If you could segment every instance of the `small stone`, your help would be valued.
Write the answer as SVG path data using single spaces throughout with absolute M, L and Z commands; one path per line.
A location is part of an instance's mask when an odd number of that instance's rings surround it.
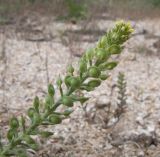
M 105 148 L 108 149 L 112 149 L 113 147 L 109 142 L 108 144 L 108 140 L 105 145 Z
M 136 121 L 138 124 L 143 125 L 144 125 L 144 121 L 142 116 L 137 116 Z
M 99 108 L 103 108 L 110 105 L 111 103 L 107 95 L 102 95 L 101 97 L 100 95 L 96 102 L 96 107 Z
M 74 137 L 70 135 L 71 136 L 67 136 L 64 141 L 64 144 L 71 145 L 73 145 L 77 143 Z
M 95 102 L 87 104 L 86 111 L 88 113 L 93 112 L 95 109 Z
M 60 144 L 55 144 L 57 145 L 53 145 L 51 149 L 51 152 L 54 152 L 56 154 L 60 153 L 64 151 L 65 151 L 64 146 Z
M 137 156 L 140 157 L 144 157 L 145 155 L 146 154 L 142 151 L 138 152 Z
M 138 58 L 136 58 L 136 54 L 129 54 L 126 58 L 125 60 L 128 61 L 134 61 Z

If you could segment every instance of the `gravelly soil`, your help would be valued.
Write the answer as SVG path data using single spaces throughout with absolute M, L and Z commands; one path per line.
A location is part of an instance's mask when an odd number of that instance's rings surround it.
M 44 140 L 39 140 L 43 148 L 37 155 L 47 154 L 52 157 L 130 157 L 160 157 L 160 128 L 159 124 L 160 110 L 160 83 L 159 79 L 160 75 L 160 19 L 152 19 L 154 20 L 135 21 L 131 21 L 135 28 L 135 34 L 127 43 L 123 53 L 117 58 L 120 62 L 117 68 L 111 73 L 111 77 L 106 81 L 95 91 L 88 94 L 91 98 L 85 107 L 82 107 L 78 104 L 74 106 L 75 110 L 70 119 L 65 120 L 62 125 L 48 128 L 55 133 L 53 138 L 49 139 L 45 145 L 43 144 Z M 32 100 L 35 95 L 42 97 L 45 95 L 48 82 L 54 83 L 59 74 L 63 76 L 67 65 L 72 62 L 76 64 L 79 57 L 85 50 L 95 44 L 96 40 L 99 38 L 99 34 L 94 35 L 89 33 L 73 34 L 65 33 L 69 30 L 75 31 L 86 29 L 84 28 L 103 31 L 107 30 L 113 26 L 114 21 L 106 20 L 92 21 L 86 24 L 79 23 L 76 25 L 69 23 L 58 22 L 53 19 L 47 21 L 47 25 L 42 17 L 42 21 L 32 23 L 32 19 L 27 21 L 24 25 L 26 24 L 27 31 L 19 31 L 16 26 L 8 26 L 1 28 L 0 41 L 1 46 L 0 51 L 0 99 L 1 109 L 0 122 L 4 132 L 7 128 L 7 120 L 13 113 L 19 115 L 25 111 L 32 104 Z M 119 72 L 124 72 L 127 82 L 127 108 L 125 113 L 121 117 L 118 123 L 114 124 L 115 119 L 112 115 L 108 115 L 107 109 L 109 105 L 116 107 L 117 90 L 115 86 Z M 109 121 L 105 122 L 109 117 Z

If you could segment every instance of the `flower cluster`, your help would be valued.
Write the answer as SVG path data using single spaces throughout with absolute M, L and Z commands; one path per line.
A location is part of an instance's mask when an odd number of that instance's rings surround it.
M 9 129 L 7 135 L 8 140 L 8 144 L 0 146 L 0 156 L 5 157 L 10 156 L 27 157 L 27 150 L 29 149 L 38 150 L 38 145 L 33 138 L 34 135 L 39 135 L 43 137 L 48 137 L 52 135 L 52 132 L 45 131 L 39 126 L 48 125 L 53 125 L 60 124 L 64 118 L 66 118 L 73 112 L 72 107 L 76 101 L 82 104 L 88 100 L 88 98 L 77 94 L 77 91 L 91 91 L 100 85 L 102 81 L 108 79 L 108 72 L 113 69 L 117 66 L 117 61 L 110 61 L 111 56 L 116 54 L 120 54 L 123 48 L 123 43 L 128 40 L 133 31 L 133 30 L 129 23 L 121 22 L 116 23 L 115 27 L 104 35 L 98 42 L 96 47 L 88 50 L 82 57 L 79 62 L 79 66 L 77 71 L 71 64 L 67 69 L 67 73 L 64 79 L 58 78 L 57 83 L 58 89 L 61 95 L 59 99 L 55 101 L 55 96 L 56 92 L 53 85 L 51 84 L 48 85 L 48 93 L 45 99 L 44 106 L 40 105 L 40 99 L 36 96 L 33 103 L 33 106 L 28 109 L 27 114 L 30 120 L 26 122 L 26 117 L 22 116 L 19 118 L 14 117 L 10 119 L 9 125 Z M 61 112 L 56 112 L 56 109 L 61 105 L 68 107 L 65 111 Z M 64 84 L 66 87 L 64 90 Z

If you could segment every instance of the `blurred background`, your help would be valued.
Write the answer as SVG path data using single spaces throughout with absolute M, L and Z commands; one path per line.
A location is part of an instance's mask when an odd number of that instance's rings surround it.
M 122 1 L 116 0 L 97 0 L 99 1 L 93 0 L 11 0 L 13 1 L 7 0 L 1 0 L 0 3 L 0 23 L 3 24 L 12 22 L 18 18 L 19 16 L 23 16 L 27 12 L 36 12 L 44 16 L 45 15 L 49 15 L 58 17 L 69 18 L 73 17 L 78 18 L 86 17 L 87 18 L 92 15 L 93 16 L 97 16 L 97 14 L 109 13 L 109 17 L 115 18 L 113 17 L 118 17 L 135 18 L 137 19 L 149 17 L 158 17 L 159 13 L 160 1 L 158 0 L 120 0 Z
M 147 157 L 159 157 L 160 143 L 160 80 L 160 0 L 0 0 L 0 124 L 2 136 L 5 136 L 6 131 L 8 124 L 8 120 L 13 114 L 19 116 L 31 106 L 33 98 L 37 95 L 43 100 L 46 94 L 48 82 L 55 84 L 58 75 L 65 76 L 67 65 L 71 63 L 76 67 L 80 57 L 89 48 L 95 46 L 99 38 L 114 26 L 116 21 L 122 19 L 130 22 L 135 30 L 130 40 L 125 44 L 125 48 L 122 54 L 116 58 L 119 62 L 118 68 L 111 72 L 111 77 L 107 80 L 98 88 L 94 91 L 88 94 L 91 98 L 84 107 L 78 105 L 74 107 L 75 111 L 70 118 L 59 125 L 49 129 L 55 132 L 55 137 L 50 139 L 46 145 L 42 144 L 43 148 L 38 154 L 48 153 L 50 157 L 53 154 L 58 157 L 122 157 L 126 156 Z M 127 82 L 126 93 L 127 97 L 126 106 L 126 110 L 121 117 L 119 121 L 115 123 L 115 116 L 109 112 L 117 109 L 117 90 L 116 85 L 119 72 L 123 73 Z

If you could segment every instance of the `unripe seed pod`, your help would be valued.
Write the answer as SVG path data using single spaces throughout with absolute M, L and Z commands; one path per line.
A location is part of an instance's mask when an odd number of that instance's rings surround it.
M 119 45 L 113 45 L 109 47 L 107 51 L 111 54 L 119 54 L 121 51 L 121 49 Z
M 49 84 L 48 87 L 48 91 L 49 95 L 54 96 L 55 92 L 55 90 L 52 84 Z
M 7 137 L 9 141 L 11 141 L 15 135 L 15 130 L 11 129 L 7 132 Z
M 96 55 L 98 60 L 102 60 L 106 59 L 107 55 L 107 52 L 103 49 L 97 49 L 96 51 Z
M 94 51 L 96 51 L 94 49 L 90 49 L 86 51 L 85 55 L 87 60 L 91 60 L 92 59 L 94 55 Z
M 29 108 L 27 113 L 30 118 L 34 118 L 33 117 L 35 113 L 35 109 L 33 108 Z
M 92 81 L 88 82 L 88 86 L 93 88 L 98 87 L 101 83 L 101 81 L 99 80 L 90 80 Z
M 59 79 L 57 81 L 57 85 L 60 86 L 62 85 L 62 80 L 59 76 Z
M 74 70 L 73 66 L 71 65 L 69 65 L 67 71 L 69 73 L 73 74 Z
M 80 79 L 77 77 L 71 77 L 70 82 L 70 86 L 74 89 L 75 88 L 79 88 L 81 84 Z
M 62 121 L 63 120 L 59 117 L 61 116 L 55 115 L 50 115 L 49 118 L 49 122 L 53 124 L 60 124 Z
M 11 128 L 15 129 L 19 127 L 19 123 L 17 118 L 15 117 L 11 118 L 11 119 L 9 124 Z
M 67 96 L 63 96 L 62 99 L 62 104 L 67 105 L 65 106 L 72 107 L 73 105 L 73 101 L 71 97 Z
M 101 72 L 102 71 L 98 70 L 100 69 L 95 66 L 91 66 L 93 67 L 90 67 L 88 73 L 90 77 L 98 78 L 100 76 Z

